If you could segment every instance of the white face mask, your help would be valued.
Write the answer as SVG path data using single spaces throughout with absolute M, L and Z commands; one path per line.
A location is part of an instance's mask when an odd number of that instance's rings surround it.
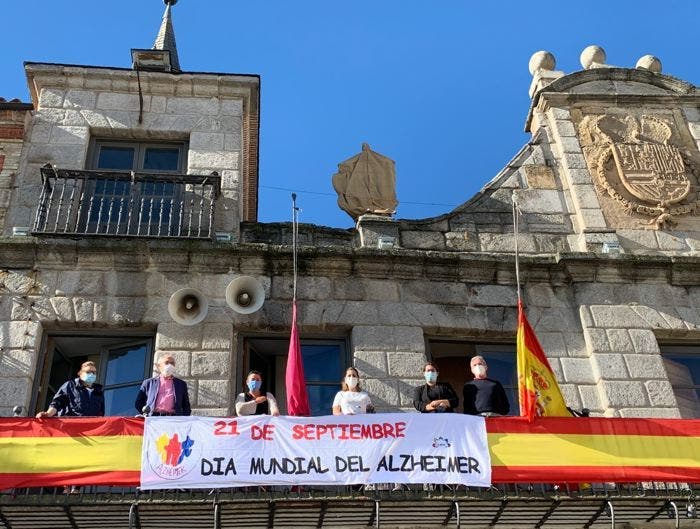
M 486 375 L 486 370 L 487 372 L 486 366 L 482 365 L 479 364 L 472 367 L 472 371 L 474 375 L 478 377 L 482 377 Z
M 358 377 L 352 376 L 346 376 L 345 379 L 345 383 L 350 389 L 354 389 L 358 385 L 359 381 Z
M 165 377 L 170 377 L 175 375 L 176 369 L 174 365 L 170 364 L 165 364 L 161 372 Z

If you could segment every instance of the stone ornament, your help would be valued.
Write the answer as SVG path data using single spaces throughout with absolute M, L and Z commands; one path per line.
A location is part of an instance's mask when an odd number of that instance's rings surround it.
M 548 51 L 542 50 L 534 53 L 531 57 L 528 64 L 528 68 L 531 75 L 535 75 L 535 73 L 541 70 L 548 71 L 553 71 L 556 66 L 556 61 L 554 55 Z
M 637 61 L 636 66 L 637 69 L 642 69 L 650 71 L 654 73 L 662 73 L 662 64 L 660 60 L 656 57 L 652 55 L 644 55 Z
M 372 214 L 389 216 L 394 213 L 398 204 L 395 192 L 395 162 L 389 158 L 371 150 L 367 143 L 362 143 L 362 152 L 338 164 L 338 172 L 331 178 L 334 188 L 338 194 L 338 205 L 355 220 L 363 214 Z
M 589 139 L 594 148 L 586 150 L 589 163 L 593 166 L 597 191 L 611 197 L 624 208 L 627 214 L 637 213 L 652 218 L 643 224 L 645 228 L 659 230 L 676 224 L 674 217 L 696 213 L 699 202 L 693 184 L 697 182 L 697 175 L 689 155 L 670 143 L 673 128 L 661 117 L 650 115 L 633 116 L 628 114 L 604 114 L 584 117 L 579 126 L 579 132 L 582 138 Z
M 580 62 L 583 68 L 586 69 L 605 67 L 606 53 L 602 47 L 596 45 L 592 45 L 585 48 L 580 55 Z

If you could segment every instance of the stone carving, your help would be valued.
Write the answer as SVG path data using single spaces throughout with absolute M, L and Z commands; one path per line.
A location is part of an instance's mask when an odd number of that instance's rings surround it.
M 387 157 L 372 151 L 367 143 L 362 143 L 362 152 L 338 164 L 338 171 L 332 178 L 333 185 L 338 195 L 338 205 L 355 220 L 360 216 L 367 213 L 389 216 L 393 214 L 398 203 L 395 192 L 395 162 Z
M 606 194 L 622 205 L 628 214 L 638 213 L 653 218 L 644 224 L 647 229 L 660 229 L 677 224 L 673 217 L 697 212 L 699 201 L 692 183 L 697 182 L 694 168 L 689 155 L 670 143 L 673 129 L 665 120 L 657 116 L 645 115 L 638 117 L 630 115 L 605 114 L 585 117 L 578 127 L 584 146 L 587 138 L 593 148 L 584 149 L 593 168 L 599 192 Z

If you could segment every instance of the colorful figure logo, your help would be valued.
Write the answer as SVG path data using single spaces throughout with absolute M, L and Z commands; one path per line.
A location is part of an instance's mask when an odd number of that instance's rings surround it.
M 184 441 L 180 441 L 176 432 L 172 437 L 165 433 L 156 440 L 156 447 L 162 463 L 171 467 L 175 467 L 181 464 L 185 458 L 191 455 L 194 442 L 188 435 Z

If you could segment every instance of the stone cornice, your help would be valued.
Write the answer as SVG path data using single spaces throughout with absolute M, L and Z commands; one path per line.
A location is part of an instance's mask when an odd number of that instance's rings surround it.
M 127 271 L 225 274 L 236 273 L 265 276 L 292 275 L 292 248 L 286 245 L 250 244 L 226 244 L 205 242 L 104 240 L 96 239 L 74 241 L 62 240 L 0 239 L 0 267 L 6 269 Z M 299 251 L 299 271 L 302 276 L 346 277 L 404 280 L 419 280 L 511 285 L 515 283 L 513 254 L 483 254 L 395 249 L 390 251 L 364 248 L 301 247 Z M 689 256 L 660 256 L 604 255 L 588 253 L 562 254 L 520 257 L 523 282 L 562 285 L 577 283 L 668 283 L 681 286 L 700 286 L 700 258 Z
M 598 68 L 571 73 L 557 79 L 534 94 L 526 120 L 525 131 L 530 131 L 534 110 L 546 110 L 549 105 L 557 104 L 566 106 L 579 102 L 590 102 L 594 101 L 617 105 L 646 103 L 644 104 L 697 104 L 700 100 L 700 93 L 695 86 L 685 81 L 668 75 L 658 74 L 645 70 L 622 68 Z M 593 90 L 589 92 L 571 93 L 571 89 L 584 84 L 598 81 L 619 82 L 635 82 L 667 90 L 669 94 L 639 94 L 609 93 Z
M 195 97 L 210 97 L 231 98 L 250 97 L 252 106 L 256 109 L 260 82 L 260 75 L 187 72 L 179 73 L 141 71 L 140 75 L 143 92 L 152 95 L 159 95 Z M 39 63 L 25 63 L 25 70 L 33 103 L 38 108 L 38 96 L 42 88 L 101 90 L 115 92 L 136 91 L 137 75 L 134 69 Z M 114 82 L 130 83 L 127 90 L 115 87 Z

